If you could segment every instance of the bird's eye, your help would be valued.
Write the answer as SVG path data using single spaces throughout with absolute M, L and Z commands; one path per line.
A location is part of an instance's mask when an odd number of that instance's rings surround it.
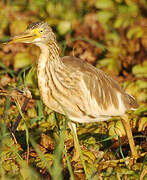
M 43 30 L 40 30 L 40 32 L 43 32 Z

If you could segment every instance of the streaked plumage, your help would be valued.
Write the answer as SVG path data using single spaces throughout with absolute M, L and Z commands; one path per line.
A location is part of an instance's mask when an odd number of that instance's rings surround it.
M 122 116 L 125 112 L 127 110 L 138 107 L 137 106 L 135 99 L 126 93 L 124 91 L 117 82 L 110 77 L 106 75 L 103 71 L 97 69 L 85 61 L 78 58 L 67 56 L 60 58 L 59 53 L 59 49 L 55 40 L 52 44 L 48 44 L 34 43 L 40 47 L 43 55 L 40 56 L 38 64 L 38 75 L 39 87 L 43 101 L 48 107 L 57 112 L 64 114 L 63 110 L 57 101 L 58 100 L 64 107 L 71 120 L 83 123 L 86 122 L 91 122 L 102 121 L 106 120 L 112 116 Z
M 40 23 L 35 23 L 31 24 L 25 32 L 19 36 L 12 38 L 10 42 L 19 42 L 32 43 L 40 47 L 41 51 L 41 54 L 39 58 L 38 65 L 37 76 L 38 74 L 38 83 L 41 97 L 45 105 L 51 109 L 64 115 L 64 109 L 67 114 L 72 121 L 83 123 L 87 122 L 94 122 L 107 120 L 113 116 L 123 116 L 126 110 L 135 109 L 137 106 L 135 99 L 124 91 L 117 82 L 103 72 L 104 71 L 99 70 L 85 61 L 75 57 L 71 57 L 67 56 L 61 58 L 59 55 L 59 48 L 57 44 L 55 36 L 51 29 L 47 23 L 42 22 Z

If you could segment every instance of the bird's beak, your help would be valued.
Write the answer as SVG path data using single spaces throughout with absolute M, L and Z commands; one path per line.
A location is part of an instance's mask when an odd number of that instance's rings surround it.
M 26 31 L 9 39 L 6 43 L 10 44 L 15 43 L 20 43 L 18 42 L 25 43 L 32 43 L 35 38 L 36 40 L 36 34 L 32 31 L 26 30 Z

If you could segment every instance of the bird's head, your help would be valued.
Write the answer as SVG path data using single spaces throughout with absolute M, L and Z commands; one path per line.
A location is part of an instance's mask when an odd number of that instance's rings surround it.
M 18 42 L 26 43 L 30 43 L 37 44 L 41 43 L 45 44 L 54 42 L 55 40 L 55 36 L 51 28 L 48 24 L 49 23 L 43 22 L 38 22 L 30 24 L 26 30 L 22 33 L 13 37 L 9 40 L 8 41 L 9 45 L 11 43 L 20 43 Z

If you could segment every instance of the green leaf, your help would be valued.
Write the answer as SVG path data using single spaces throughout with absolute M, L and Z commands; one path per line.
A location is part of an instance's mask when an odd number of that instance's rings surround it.
M 26 75 L 25 80 L 25 84 L 30 86 L 33 87 L 37 87 L 37 81 L 36 68 L 32 67 L 28 73 Z
M 102 11 L 98 11 L 97 16 L 98 16 L 98 20 L 103 24 L 105 24 L 114 16 L 114 12 L 105 10 L 100 10 Z
M 138 27 L 133 27 L 129 29 L 127 33 L 127 37 L 128 39 L 139 38 L 143 36 L 143 29 L 141 27 L 137 26 Z
M 114 58 L 116 57 L 112 57 L 108 58 L 110 57 L 102 59 L 101 59 L 96 66 L 98 68 L 104 68 L 105 67 L 107 69 L 108 73 L 113 74 L 117 74 L 117 76 L 120 70 L 120 62 L 119 61 Z
M 132 73 L 135 75 L 137 76 L 135 77 L 143 77 L 147 78 L 147 61 L 146 61 L 141 65 L 139 64 L 133 67 L 132 69 Z
M 41 100 L 37 100 L 36 103 L 37 110 L 38 114 L 39 117 L 44 118 L 43 108 L 43 104 Z
M 69 31 L 70 31 L 71 27 L 71 22 L 69 21 L 60 21 L 57 27 L 57 29 L 60 35 L 64 35 L 65 34 Z
M 31 59 L 28 53 L 22 52 L 24 53 L 17 53 L 15 57 L 14 58 L 14 68 L 17 69 L 22 68 L 31 64 Z
M 113 8 L 114 6 L 114 2 L 111 0 L 97 0 L 95 6 L 96 4 L 96 7 L 100 9 L 104 9 Z
M 145 130 L 145 127 L 147 127 L 147 117 L 143 117 L 139 120 L 138 125 L 138 131 L 140 132 Z
M 118 28 L 121 27 L 125 19 L 123 18 L 125 17 L 119 16 L 118 16 L 114 22 L 114 28 Z
M 15 72 L 7 67 L 1 60 L 0 62 L 0 67 L 4 69 L 5 71 L 5 72 L 9 74 L 13 77 L 16 75 L 14 74 Z

